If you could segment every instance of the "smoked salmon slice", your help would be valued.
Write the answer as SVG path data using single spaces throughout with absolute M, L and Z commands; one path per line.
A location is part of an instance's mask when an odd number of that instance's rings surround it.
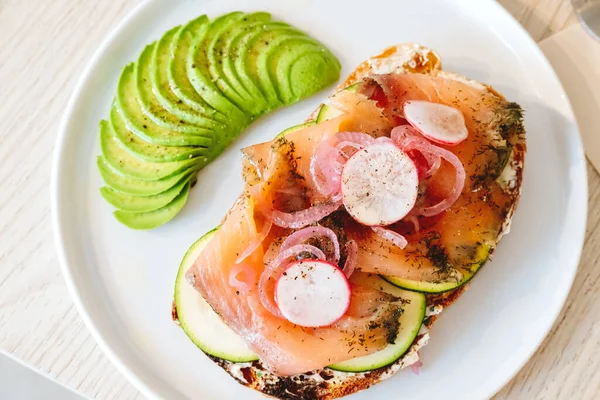
M 297 326 L 269 311 L 261 299 L 258 279 L 276 256 L 287 237 L 299 228 L 308 225 L 325 227 L 335 232 L 341 251 L 340 268 L 350 257 L 348 243 L 358 244 L 356 271 L 430 282 L 460 278 L 461 274 L 480 261 L 481 248 L 493 249 L 504 230 L 508 212 L 515 200 L 503 190 L 502 172 L 506 164 L 515 161 L 510 157 L 524 152 L 524 141 L 510 130 L 521 117 L 520 108 L 498 96 L 487 87 L 442 73 L 436 76 L 407 73 L 375 76 L 363 80 L 357 92 L 343 91 L 332 97 L 332 104 L 342 112 L 339 116 L 291 133 L 282 138 L 243 149 L 243 174 L 246 184 L 245 191 L 224 219 L 221 226 L 188 272 L 188 279 L 221 317 L 248 345 L 260 358 L 267 369 L 279 375 L 291 375 L 308 371 L 378 351 L 394 341 L 402 305 L 400 299 L 373 288 L 353 284 L 350 306 L 343 318 L 328 327 L 310 328 Z M 469 134 L 466 140 L 455 146 L 439 146 L 454 154 L 463 165 L 466 177 L 460 197 L 446 210 L 434 216 L 424 216 L 416 212 L 386 228 L 405 237 L 408 243 L 403 249 L 352 219 L 345 210 L 340 198 L 322 193 L 316 177 L 313 156 L 324 147 L 334 148 L 340 144 L 339 135 L 346 132 L 370 135 L 371 140 L 389 140 L 392 127 L 408 124 L 403 118 L 402 105 L 409 100 L 424 100 L 454 107 L 462 112 Z M 452 164 L 442 161 L 436 171 L 423 181 L 416 209 L 436 204 L 453 190 L 457 174 Z M 243 294 L 229 283 L 233 268 L 243 268 L 250 289 Z M 260 234 L 269 218 L 274 222 L 263 241 L 243 260 L 238 259 Z M 290 220 L 305 217 L 318 209 L 322 216 L 306 225 L 286 225 Z M 330 255 L 333 247 L 327 239 L 311 239 L 308 243 Z M 266 286 L 267 295 L 273 298 L 274 275 Z M 298 257 L 315 258 L 315 254 L 299 254 Z M 418 164 L 420 155 L 415 152 L 412 156 Z
M 283 376 L 309 371 L 354 357 L 369 354 L 380 350 L 395 339 L 402 305 L 399 299 L 369 287 L 353 286 L 350 307 L 346 315 L 332 326 L 320 328 L 303 328 L 271 314 L 261 304 L 257 287 L 253 286 L 248 293 L 241 293 L 229 284 L 229 275 L 236 262 L 237 257 L 257 234 L 252 197 L 246 195 L 239 198 L 206 248 L 200 255 L 188 273 L 188 279 L 229 326 L 244 339 L 269 370 Z M 244 261 L 252 272 L 259 276 L 264 268 L 264 251 L 260 247 Z

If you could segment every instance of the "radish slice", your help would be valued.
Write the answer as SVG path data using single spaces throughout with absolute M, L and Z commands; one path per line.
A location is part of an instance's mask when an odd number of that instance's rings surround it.
M 342 186 L 343 202 L 349 214 L 363 225 L 374 226 L 389 225 L 403 218 L 414 207 L 418 192 L 418 174 L 416 166 L 409 156 L 390 141 L 377 142 L 356 152 L 347 162 L 342 173 Z
M 301 228 L 316 222 L 336 211 L 341 206 L 336 202 L 329 202 L 316 205 L 304 210 L 288 213 L 277 210 L 272 210 L 267 214 L 274 224 L 280 227 L 296 229 Z
M 333 324 L 343 316 L 349 307 L 351 295 L 350 285 L 344 273 L 335 265 L 321 260 L 305 259 L 291 264 L 280 276 L 275 288 L 275 299 L 282 314 L 288 321 L 303 327 L 321 327 Z
M 276 258 L 271 261 L 266 267 L 260 277 L 258 289 L 259 289 L 259 297 L 261 302 L 266 309 L 274 315 L 281 318 L 283 317 L 277 306 L 273 303 L 273 299 L 269 295 L 267 291 L 267 286 L 269 281 L 273 275 L 278 275 L 283 263 L 290 258 L 295 257 L 302 253 L 307 253 L 312 254 L 315 258 L 325 260 L 326 256 L 318 247 L 302 244 L 300 245 L 293 246 L 279 253 Z
M 455 145 L 461 142 L 467 138 L 468 132 L 462 112 L 455 108 L 442 104 L 426 101 L 415 101 L 405 101 L 403 110 L 406 120 L 424 136 L 432 141 L 442 144 L 451 145 Z

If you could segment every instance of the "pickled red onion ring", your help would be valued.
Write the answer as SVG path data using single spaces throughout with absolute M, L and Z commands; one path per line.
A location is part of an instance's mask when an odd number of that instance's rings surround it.
M 420 230 L 420 225 L 417 216 L 413 215 L 409 215 L 404 218 L 404 219 L 409 222 L 413 224 L 415 232 L 416 233 L 418 233 Z
M 326 258 L 325 254 L 318 248 L 312 245 L 300 244 L 291 247 L 279 253 L 265 268 L 260 277 L 258 287 L 260 300 L 262 304 L 269 312 L 278 317 L 283 318 L 283 316 L 275 303 L 272 294 L 270 297 L 266 290 L 267 284 L 271 277 L 278 274 L 286 264 L 285 262 L 290 258 L 295 257 L 302 253 L 311 253 L 316 259 L 325 260 Z
M 347 252 L 346 260 L 344 266 L 343 271 L 347 278 L 351 276 L 355 270 L 357 264 L 358 258 L 358 246 L 355 240 L 349 240 L 346 244 L 346 254 Z
M 239 264 L 255 251 L 265 239 L 268 235 L 270 231 L 273 224 L 271 220 L 267 218 L 264 222 L 261 230 L 259 233 L 241 253 L 236 260 L 236 264 Z
M 419 375 L 420 368 L 424 365 L 423 364 L 420 359 L 414 363 L 410 365 L 412 373 L 416 375 Z
M 444 211 L 453 205 L 459 197 L 463 189 L 466 176 L 463 164 L 454 153 L 441 147 L 432 144 L 421 136 L 418 136 L 418 131 L 407 125 L 403 125 L 397 127 L 392 130 L 391 135 L 392 140 L 401 148 L 405 151 L 415 150 L 421 152 L 430 164 L 430 168 L 427 174 L 431 175 L 440 167 L 442 158 L 452 164 L 456 171 L 456 177 L 454 185 L 449 195 L 442 201 L 432 206 L 422 207 L 416 210 L 417 215 L 430 216 L 434 216 Z
M 391 140 L 395 143 L 402 149 L 406 151 L 410 148 L 413 143 L 421 143 L 425 146 L 430 143 L 425 139 L 421 135 L 416 129 L 409 125 L 400 125 L 391 130 Z M 427 152 L 421 152 L 421 153 L 427 162 L 428 168 L 423 175 L 424 178 L 430 177 L 438 170 L 441 165 L 441 156 Z
M 401 249 L 404 249 L 408 243 L 408 242 L 404 236 L 397 233 L 391 230 L 385 228 L 379 227 L 372 227 L 371 229 L 378 235 L 383 238 L 391 242 L 395 245 Z
M 315 187 L 320 194 L 324 196 L 329 196 L 336 191 L 337 187 L 339 186 L 342 167 L 342 161 L 337 159 L 339 153 L 329 142 L 325 141 L 320 143 L 311 158 L 310 163 L 310 171 L 312 180 Z
M 443 148 L 432 145 L 429 143 L 413 142 L 409 147 L 409 149 L 421 151 L 419 152 L 424 153 L 425 152 L 439 156 L 452 164 L 456 171 L 456 176 L 454 185 L 449 195 L 442 201 L 432 206 L 424 207 L 420 207 L 417 211 L 418 215 L 429 216 L 434 216 L 444 211 L 453 205 L 460 196 L 461 193 L 464 186 L 466 176 L 463 164 L 461 162 L 455 154 Z
M 348 159 L 353 154 L 346 154 L 346 153 L 342 151 L 347 147 L 351 147 L 356 150 L 360 150 L 365 146 L 362 146 L 356 143 L 348 141 L 342 141 L 335 146 L 335 150 L 346 159 Z
M 352 146 L 358 149 L 371 144 L 376 140 L 364 133 L 358 132 L 338 132 L 331 138 L 320 143 L 317 147 L 310 161 L 310 170 L 313 183 L 318 192 L 322 195 L 327 197 L 335 194 L 339 189 L 343 165 L 347 159 L 342 152 L 344 147 Z
M 332 242 L 334 249 L 334 254 L 333 258 L 329 257 L 328 261 L 337 264 L 340 259 L 340 247 L 338 239 L 335 233 L 331 229 L 320 226 L 310 226 L 297 231 L 288 236 L 281 246 L 280 251 L 283 251 L 296 245 L 301 244 L 311 238 L 316 237 L 327 237 Z
M 322 203 L 308 208 L 304 210 L 289 213 L 277 210 L 271 210 L 268 214 L 268 218 L 270 218 L 274 224 L 280 227 L 287 228 L 298 229 L 317 222 L 327 216 L 336 211 L 340 206 L 340 202 L 330 202 Z
M 345 141 L 351 142 L 363 147 L 374 143 L 375 139 L 369 135 L 361 132 L 351 132 L 345 131 L 343 132 L 339 132 L 335 134 L 335 138 L 340 142 Z

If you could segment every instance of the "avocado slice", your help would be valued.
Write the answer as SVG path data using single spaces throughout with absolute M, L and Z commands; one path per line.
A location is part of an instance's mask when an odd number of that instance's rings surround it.
M 251 121 L 249 117 L 238 106 L 242 100 L 232 91 L 225 93 L 222 92 L 213 80 L 208 69 L 208 50 L 214 34 L 218 34 L 221 25 L 225 23 L 230 19 L 236 19 L 241 17 L 242 13 L 229 13 L 219 18 L 211 23 L 205 35 L 196 39 L 192 44 L 190 50 L 187 55 L 186 66 L 187 74 L 193 87 L 202 97 L 211 106 L 225 115 L 229 116 L 231 122 L 241 129 L 245 128 Z
M 330 53 L 328 49 L 323 46 L 318 46 L 312 51 L 298 55 L 286 64 L 281 62 L 288 59 L 281 58 L 279 65 L 282 71 L 287 71 L 287 76 L 285 82 L 289 82 L 292 95 L 284 100 L 286 104 L 290 104 L 304 98 L 312 95 L 337 81 L 340 77 L 341 65 L 336 57 Z M 276 71 L 279 75 L 280 68 Z
M 204 166 L 220 153 L 257 117 L 277 107 L 313 93 L 321 87 L 319 78 L 303 76 L 311 73 L 311 63 L 317 65 L 314 69 L 330 80 L 337 60 L 328 63 L 329 52 L 320 58 L 311 53 L 324 53 L 320 44 L 302 32 L 283 22 L 272 22 L 270 13 L 262 12 L 247 13 L 233 12 L 211 21 L 204 15 L 169 30 L 157 41 L 145 47 L 135 63 L 127 65 L 120 76 L 116 98 L 111 109 L 109 121 L 102 121 L 100 128 L 102 155 L 98 160 L 98 167 L 106 184 L 102 191 L 107 200 L 119 208 L 118 217 L 130 225 L 147 226 L 151 224 L 121 213 L 147 214 L 172 199 L 187 179 Z M 302 43 L 296 51 L 290 46 L 278 51 L 276 43 Z M 312 58 L 317 61 L 301 62 L 303 58 Z M 143 216 L 143 221 L 159 219 Z M 141 200 L 133 197 L 155 197 Z
M 153 181 L 145 181 L 130 177 L 122 174 L 109 165 L 102 155 L 97 157 L 97 165 L 102 178 L 107 186 L 121 193 L 137 196 L 153 196 L 168 190 L 187 176 L 196 172 L 199 169 L 196 167 L 192 167 L 169 177 Z
M 271 22 L 263 26 L 263 29 L 252 35 L 248 35 L 242 38 L 240 42 L 240 53 L 243 57 L 237 58 L 234 65 L 239 77 L 243 79 L 245 86 L 248 86 L 250 81 L 258 87 L 266 99 L 271 109 L 275 109 L 282 105 L 272 81 L 271 81 L 268 70 L 258 66 L 266 64 L 259 61 L 271 44 L 277 37 L 293 35 L 294 36 L 303 36 L 304 34 L 296 29 L 287 24 L 280 22 Z
M 213 129 L 199 126 L 177 117 L 164 108 L 155 94 L 152 88 L 152 76 L 151 72 L 152 58 L 156 48 L 156 43 L 152 43 L 144 48 L 135 65 L 135 85 L 141 107 L 145 115 L 149 117 L 155 124 L 163 128 L 174 131 L 192 135 L 206 135 L 214 131 Z
M 194 173 L 189 173 L 187 177 L 182 180 L 171 188 L 159 194 L 148 196 L 138 196 L 125 194 L 117 191 L 109 187 L 105 186 L 100 189 L 101 194 L 105 200 L 119 210 L 129 212 L 149 212 L 164 207 L 173 201 L 189 183 Z
M 266 99 L 263 94 L 253 81 L 244 76 L 247 79 L 242 79 L 236 69 L 236 59 L 244 58 L 245 56 L 241 49 L 243 43 L 245 43 L 245 38 L 260 32 L 266 24 L 270 22 L 271 18 L 271 14 L 264 12 L 255 12 L 247 15 L 241 22 L 224 34 L 221 39 L 223 56 L 217 64 L 217 69 L 228 82 L 235 88 L 238 93 L 247 96 L 253 101 L 259 104 L 263 112 L 269 111 L 270 107 Z M 213 73 L 211 68 L 211 74 Z
M 210 28 L 207 34 L 207 41 L 205 45 L 206 59 L 206 69 L 211 80 L 218 88 L 222 94 L 229 99 L 247 114 L 251 114 L 246 108 L 246 99 L 231 86 L 227 81 L 223 79 L 223 74 L 216 70 L 222 56 L 222 44 L 220 40 L 222 35 L 229 31 L 244 19 L 245 14 L 241 12 L 231 12 L 215 19 L 211 24 Z
M 294 30 L 292 27 L 284 22 L 275 22 L 271 21 L 264 24 L 257 30 L 250 31 L 246 34 L 239 34 L 232 40 L 231 47 L 233 50 L 230 54 L 237 54 L 241 57 L 231 57 L 227 60 L 225 70 L 231 70 L 249 92 L 258 90 L 265 99 L 270 110 L 279 107 L 281 104 L 271 85 L 265 88 L 261 87 L 256 66 L 256 59 L 260 53 L 258 48 L 254 47 L 260 47 L 260 43 L 268 43 L 272 36 L 272 32 L 279 29 L 287 31 Z
M 176 118 L 197 126 L 219 131 L 227 128 L 223 121 L 205 114 L 198 110 L 191 107 L 182 100 L 173 90 L 169 81 L 169 68 L 172 58 L 172 47 L 178 34 L 183 28 L 180 26 L 169 30 L 156 44 L 152 57 L 150 69 L 152 89 L 158 100 L 161 105 Z
M 314 93 L 315 87 L 320 90 L 339 78 L 341 67 L 336 58 L 321 44 L 309 38 L 290 38 L 278 43 L 268 55 L 268 64 L 280 98 L 284 104 L 289 104 Z
M 221 21 L 218 18 L 214 23 L 217 27 L 212 30 L 213 34 L 213 38 L 208 45 L 208 70 L 213 80 L 222 92 L 228 97 L 234 100 L 238 107 L 254 118 L 264 113 L 268 108 L 266 101 L 262 96 L 251 95 L 237 79 L 229 80 L 223 70 L 225 61 L 241 55 L 227 53 L 227 43 L 236 32 L 240 29 L 257 28 L 257 22 L 261 24 L 270 20 L 270 13 L 260 13 L 235 15 L 233 18 L 231 15 Z
M 262 91 L 267 93 L 270 104 L 280 106 L 285 104 L 279 95 L 278 84 L 274 77 L 275 71 L 275 65 L 270 62 L 273 54 L 279 54 L 280 50 L 280 43 L 293 39 L 312 41 L 306 34 L 294 28 L 282 26 L 283 27 L 276 27 L 253 39 L 253 44 L 247 55 L 247 69 L 256 80 Z
M 194 145 L 205 146 L 209 145 L 215 135 L 214 131 L 202 128 L 199 128 L 195 134 L 186 134 L 171 130 L 158 125 L 144 113 L 137 94 L 135 78 L 135 64 L 130 64 L 124 68 L 119 81 L 117 92 L 117 102 L 121 113 L 128 127 L 141 138 L 151 143 L 160 145 L 171 146 L 190 146 Z
M 159 163 L 190 159 L 199 156 L 206 156 L 208 152 L 207 146 L 164 146 L 152 144 L 143 140 L 128 129 L 115 103 L 113 104 L 110 114 L 110 124 L 116 138 L 123 147 L 135 156 L 146 161 Z M 207 145 L 209 144 L 207 139 Z
M 209 21 L 207 15 L 203 15 L 184 25 L 178 32 L 171 46 L 171 51 L 172 57 L 169 65 L 168 76 L 170 86 L 179 99 L 193 109 L 216 120 L 223 122 L 228 121 L 228 117 L 217 111 L 207 103 L 193 87 L 187 74 L 186 60 L 192 45 L 195 41 L 200 40 L 205 35 L 209 25 Z
M 175 217 L 181 210 L 187 201 L 190 188 L 190 183 L 188 183 L 177 197 L 172 202 L 161 208 L 147 212 L 131 212 L 116 210 L 114 214 L 117 220 L 130 228 L 140 230 L 151 229 L 157 227 L 166 223 Z
M 116 138 L 113 130 L 108 121 L 102 120 L 100 124 L 100 141 L 103 155 L 108 164 L 120 173 L 140 180 L 151 181 L 169 177 L 191 167 L 204 166 L 208 161 L 208 157 L 197 157 L 185 160 L 159 163 L 147 162 L 131 154 L 121 146 Z

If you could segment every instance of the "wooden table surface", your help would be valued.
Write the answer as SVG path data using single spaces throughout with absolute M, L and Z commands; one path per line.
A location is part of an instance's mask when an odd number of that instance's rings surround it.
M 68 295 L 56 257 L 51 229 L 49 203 L 49 179 L 52 152 L 60 118 L 74 86 L 87 62 L 109 32 L 140 1 L 108 0 L 0 0 L 0 198 L 0 350 L 5 351 L 88 396 L 97 399 L 142 399 L 142 395 L 117 372 L 92 339 Z M 563 311 L 542 346 L 520 372 L 495 398 L 500 399 L 600 399 L 600 246 L 600 175 L 588 165 L 589 187 L 589 213 L 586 240 L 578 275 Z M 511 12 L 537 41 L 576 22 L 568 0 L 499 0 Z

